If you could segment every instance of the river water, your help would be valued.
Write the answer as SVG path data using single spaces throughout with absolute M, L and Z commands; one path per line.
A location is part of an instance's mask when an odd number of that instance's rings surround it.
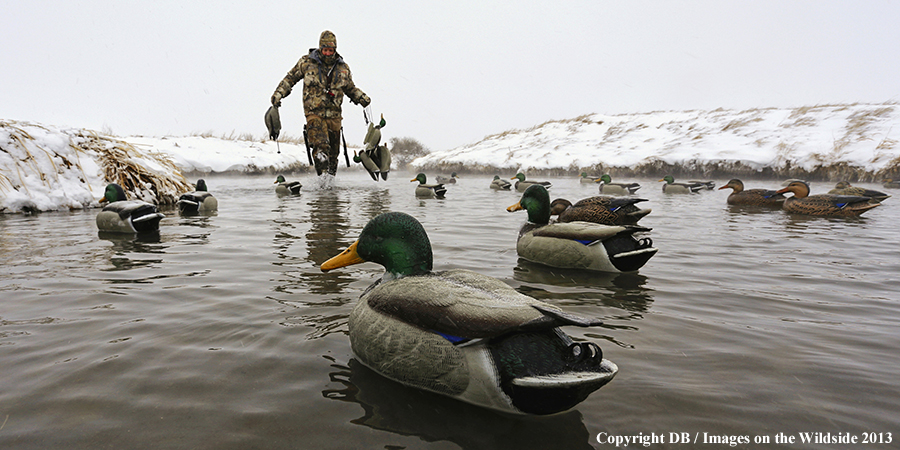
M 99 235 L 94 221 L 97 210 L 0 216 L 0 374 L 0 449 L 344 449 L 348 448 L 411 449 L 610 449 L 615 435 L 654 439 L 653 448 L 737 448 L 824 448 L 800 443 L 799 432 L 819 432 L 862 439 L 874 431 L 884 443 L 861 448 L 896 448 L 900 433 L 900 388 L 897 381 L 900 340 L 900 199 L 893 198 L 856 220 L 791 216 L 779 210 L 742 209 L 726 206 L 727 191 L 707 191 L 694 195 L 665 195 L 656 180 L 644 179 L 639 194 L 654 211 L 643 219 L 659 252 L 636 274 L 594 274 L 548 269 L 517 260 L 514 240 L 526 214 L 505 212 L 520 194 L 489 190 L 490 177 L 464 175 L 443 200 L 416 200 L 410 174 L 395 172 L 388 181 L 376 183 L 360 172 L 340 173 L 332 190 L 314 190 L 312 177 L 303 176 L 304 191 L 297 197 L 276 197 L 270 176 L 207 177 L 210 191 L 220 200 L 216 215 L 184 217 L 169 209 L 157 235 L 146 237 Z M 596 341 L 621 370 L 615 379 L 571 411 L 548 417 L 509 416 L 406 387 L 382 378 L 356 362 L 349 349 L 347 318 L 360 293 L 383 272 L 371 262 L 323 274 L 317 266 L 352 243 L 368 220 L 385 211 L 404 211 L 421 220 L 434 246 L 435 270 L 466 268 L 499 278 L 521 292 L 579 314 L 604 319 L 603 328 L 566 330 L 576 338 Z M 551 197 L 573 200 L 598 194 L 596 186 L 580 184 L 576 178 L 552 178 Z M 781 182 L 745 180 L 746 187 L 778 187 Z M 779 433 L 797 439 L 794 444 L 775 444 Z M 814 194 L 829 190 L 831 183 L 812 183 Z M 712 443 L 731 438 L 737 446 Z M 681 445 L 682 436 L 698 444 Z

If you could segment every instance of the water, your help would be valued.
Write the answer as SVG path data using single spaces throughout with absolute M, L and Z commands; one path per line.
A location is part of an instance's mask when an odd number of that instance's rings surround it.
M 340 173 L 333 190 L 309 190 L 313 180 L 305 176 L 301 196 L 276 198 L 271 177 L 211 177 L 207 181 L 221 208 L 215 216 L 181 217 L 169 210 L 157 237 L 97 235 L 94 210 L 35 215 L 0 215 L 0 374 L 0 449 L 172 449 L 385 448 L 432 449 L 615 448 L 597 441 L 597 435 L 663 434 L 666 442 L 649 448 L 673 448 L 670 433 L 740 436 L 771 441 L 765 448 L 822 448 L 818 445 L 775 445 L 777 433 L 822 432 L 838 433 L 891 432 L 900 440 L 898 374 L 900 265 L 895 243 L 900 239 L 900 199 L 894 198 L 858 219 L 792 217 L 780 211 L 731 208 L 725 204 L 726 191 L 706 191 L 697 195 L 663 195 L 656 180 L 638 180 L 653 212 L 643 220 L 660 252 L 636 275 L 588 274 L 544 268 L 516 260 L 515 236 L 526 214 L 505 212 L 520 194 L 488 190 L 490 177 L 464 175 L 443 200 L 416 200 L 410 174 L 393 173 L 389 182 L 374 183 L 363 173 Z M 574 337 L 595 340 L 621 369 L 616 378 L 573 410 L 551 417 L 512 417 L 395 384 L 369 371 L 352 359 L 346 319 L 359 294 L 383 271 L 371 262 L 323 274 L 317 266 L 352 243 L 368 219 L 387 211 L 405 211 L 421 220 L 434 246 L 435 269 L 468 268 L 499 278 L 525 294 L 606 322 L 603 328 L 566 330 Z M 552 178 L 551 198 L 575 200 L 596 194 L 596 186 L 582 185 L 574 178 Z M 745 180 L 747 187 L 775 187 L 780 183 Z M 831 187 L 814 182 L 814 194 Z

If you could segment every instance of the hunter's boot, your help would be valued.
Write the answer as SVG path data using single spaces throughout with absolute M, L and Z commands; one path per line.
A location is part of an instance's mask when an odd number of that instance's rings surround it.
M 316 172 L 320 176 L 327 171 L 330 163 L 330 159 L 328 153 L 327 147 L 322 147 L 318 148 L 313 148 L 313 159 Z
M 340 147 L 341 137 L 340 132 L 328 132 L 329 137 L 330 151 L 328 155 L 329 156 L 327 168 L 328 173 L 334 176 L 336 173 L 338 165 L 340 153 Z

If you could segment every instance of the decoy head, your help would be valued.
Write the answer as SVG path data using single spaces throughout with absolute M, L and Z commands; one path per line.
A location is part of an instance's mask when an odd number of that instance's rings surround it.
M 788 186 L 775 192 L 780 193 L 792 192 L 795 198 L 804 198 L 808 196 L 810 192 L 809 186 L 806 182 L 802 181 L 793 181 L 787 185 Z
M 571 206 L 573 206 L 571 202 L 565 199 L 560 198 L 553 200 L 550 204 L 550 215 L 558 215 L 564 211 Z
M 379 123 L 376 127 L 376 128 L 380 129 L 384 127 L 386 124 L 386 122 L 383 116 L 383 114 L 381 114 L 380 122 Z
M 426 175 L 423 173 L 418 173 L 416 177 L 414 179 L 410 180 L 410 182 L 417 181 L 421 184 L 426 184 L 427 180 Z
M 845 189 L 851 187 L 851 184 L 847 181 L 840 181 L 835 184 L 835 189 Z
M 391 279 L 405 276 L 426 274 L 432 270 L 433 256 L 430 241 L 422 225 L 412 216 L 399 212 L 389 212 L 377 216 L 368 222 L 357 241 L 341 253 L 324 262 L 320 267 L 323 272 L 363 262 L 374 262 L 383 266 L 387 275 Z
M 657 180 L 661 182 L 664 181 L 668 184 L 671 184 L 675 182 L 674 177 L 670 175 L 667 175 L 662 178 L 663 179 Z
M 275 182 L 272 184 L 282 183 L 286 182 L 286 181 L 283 175 L 278 175 Z
M 208 189 L 205 180 L 199 178 L 196 184 L 196 191 L 203 192 L 208 191 Z
M 731 179 L 724 185 L 717 189 L 720 190 L 728 188 L 732 188 L 734 193 L 742 192 L 744 190 L 744 186 L 741 180 L 737 179 Z
M 525 180 L 525 176 L 522 172 L 518 173 L 513 177 L 509 179 L 517 179 L 524 182 Z
M 519 202 L 506 208 L 508 212 L 513 212 L 525 209 L 528 213 L 528 221 L 540 225 L 544 225 L 549 223 L 550 215 L 550 205 L 549 194 L 544 186 L 535 184 L 528 187 L 523 193 L 523 195 Z
M 600 178 L 595 180 L 595 182 L 597 181 L 601 181 L 606 184 L 611 183 L 611 177 L 609 174 L 605 174 L 600 177 Z
M 106 185 L 104 197 L 99 200 L 100 203 L 107 202 L 111 203 L 118 201 L 123 201 L 127 200 L 127 198 L 123 188 L 120 185 L 113 183 Z

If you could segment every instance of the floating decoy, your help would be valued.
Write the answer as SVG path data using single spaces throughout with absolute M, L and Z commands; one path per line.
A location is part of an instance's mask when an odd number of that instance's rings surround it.
M 426 184 L 427 181 L 425 173 L 420 173 L 413 179 L 409 181 L 413 182 L 418 181 L 419 183 L 415 190 L 415 196 L 418 198 L 436 198 L 441 199 L 445 198 L 446 188 L 441 184 Z
M 781 208 L 786 198 L 783 194 L 779 194 L 775 190 L 761 189 L 753 189 L 745 190 L 742 181 L 738 179 L 731 179 L 728 183 L 719 188 L 719 190 L 730 188 L 734 191 L 727 197 L 727 203 L 733 205 L 775 206 Z
M 871 198 L 874 201 L 879 203 L 892 196 L 890 195 L 879 191 L 852 186 L 848 181 L 840 181 L 836 183 L 835 188 L 829 191 L 827 194 L 838 195 L 862 196 Z
M 662 192 L 667 193 L 684 194 L 695 193 L 707 187 L 705 185 L 698 183 L 676 183 L 671 175 L 666 175 L 664 178 L 659 180 L 661 182 L 665 180 L 666 184 L 662 185 Z
M 364 139 L 364 148 L 358 155 L 354 150 L 354 162 L 362 163 L 366 170 L 376 182 L 380 178 L 387 181 L 392 157 L 391 153 L 386 144 L 380 145 L 381 135 L 381 129 L 387 124 L 382 114 L 379 124 L 375 125 L 373 122 L 369 122 L 367 134 Z
M 608 225 L 618 225 L 635 224 L 643 217 L 650 213 L 651 209 L 642 209 L 635 205 L 648 200 L 641 198 L 627 197 L 595 196 L 580 200 L 574 204 L 565 199 L 555 199 L 550 204 L 551 216 L 557 215 L 560 223 L 579 221 L 590 222 Z
M 576 342 L 559 328 L 565 326 L 593 327 L 601 325 L 600 321 L 578 316 L 520 293 L 498 279 L 463 269 L 434 272 L 432 248 L 425 230 L 416 219 L 406 213 L 390 212 L 375 217 L 364 227 L 358 240 L 343 252 L 322 264 L 320 270 L 327 271 L 363 262 L 373 262 L 384 266 L 385 274 L 361 295 L 348 320 L 350 347 L 356 359 L 379 374 L 400 383 L 492 409 L 519 414 L 546 415 L 568 410 L 613 379 L 619 368 L 604 357 L 601 348 L 593 342 Z
M 553 185 L 547 181 L 526 181 L 526 176 L 522 173 L 518 173 L 510 179 L 516 179 L 515 188 L 518 192 L 523 192 L 532 185 L 541 185 L 546 189 L 550 189 Z
M 598 182 L 597 179 L 598 177 L 589 175 L 585 172 L 581 172 L 580 177 L 580 183 L 585 184 L 593 184 Z
M 690 180 L 686 183 L 691 184 L 699 184 L 703 185 L 704 188 L 708 190 L 714 190 L 715 188 L 715 181 L 711 181 L 709 180 L 705 181 L 701 180 Z
M 140 200 L 127 200 L 125 192 L 119 184 L 111 183 L 106 186 L 104 198 L 99 199 L 100 203 L 109 202 L 96 217 L 96 221 L 99 231 L 121 233 L 140 233 L 155 232 L 159 230 L 159 221 L 166 216 L 158 212 L 157 206 Z
M 452 172 L 452 173 L 449 177 L 439 176 L 441 175 L 437 176 L 436 177 L 435 179 L 437 183 L 448 184 L 455 184 L 458 177 L 456 172 Z
M 499 175 L 495 175 L 490 185 L 490 189 L 501 190 L 510 190 L 512 185 L 508 180 L 501 179 Z
M 519 202 L 507 208 L 508 212 L 527 210 L 528 220 L 520 229 L 516 247 L 519 258 L 553 267 L 610 272 L 634 272 L 644 265 L 658 250 L 652 247 L 652 241 L 648 238 L 638 240 L 633 235 L 638 232 L 646 232 L 652 229 L 633 225 L 612 226 L 580 221 L 549 224 L 550 214 L 550 202 L 548 193 L 543 186 L 533 185 L 526 190 Z
M 283 175 L 279 175 L 276 180 L 274 184 L 278 184 L 277 185 L 275 190 L 277 195 L 299 195 L 302 185 L 299 181 L 287 182 Z
M 641 187 L 639 183 L 631 182 L 633 183 L 615 183 L 611 181 L 611 176 L 608 174 L 603 174 L 600 178 L 595 180 L 596 182 L 600 182 L 599 191 L 600 193 L 610 195 L 628 195 L 633 194 Z
M 212 194 L 208 192 L 207 186 L 204 179 L 198 179 L 195 191 L 193 192 L 182 194 L 176 203 L 181 213 L 186 214 L 217 211 L 217 200 Z
M 800 214 L 819 216 L 848 217 L 856 217 L 867 211 L 880 205 L 880 203 L 871 203 L 869 197 L 824 194 L 810 195 L 810 189 L 807 183 L 800 181 L 794 181 L 784 188 L 776 192 L 781 193 L 791 192 L 795 195 L 786 198 L 783 208 L 786 212 Z
M 886 179 L 882 180 L 882 184 L 884 188 L 893 189 L 900 189 L 900 180 Z

